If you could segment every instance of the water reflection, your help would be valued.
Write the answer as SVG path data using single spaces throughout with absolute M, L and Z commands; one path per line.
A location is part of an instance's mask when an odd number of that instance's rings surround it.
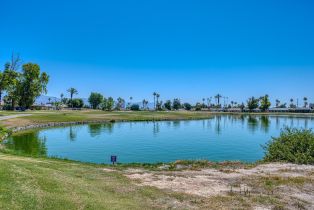
M 69 129 L 69 138 L 71 141 L 75 141 L 77 136 L 77 132 L 75 128 L 75 126 L 70 126 Z
M 115 123 L 107 123 L 103 124 L 103 129 L 106 133 L 111 134 L 112 134 L 114 129 Z
M 260 120 L 261 124 L 261 129 L 266 133 L 268 133 L 270 125 L 270 123 L 269 116 L 261 116 Z
M 219 135 L 220 135 L 222 130 L 221 125 L 221 120 L 222 116 L 216 116 L 215 119 L 216 119 L 215 124 L 216 122 L 215 128 L 216 134 Z
M 249 115 L 248 118 L 247 123 L 249 131 L 252 131 L 250 132 L 255 133 L 258 127 L 258 120 L 256 116 L 253 116 Z
M 114 123 L 106 123 L 104 124 L 88 124 L 89 133 L 91 137 L 95 137 L 99 136 L 104 132 L 108 134 L 112 134 L 113 133 Z M 131 127 L 133 126 L 131 125 L 130 125 Z
M 44 137 L 39 137 L 39 133 L 38 131 L 34 131 L 32 132 L 28 132 L 22 135 L 14 136 L 10 137 L 6 142 L 6 147 L 13 150 L 19 152 L 17 153 L 27 154 L 33 156 L 45 156 L 47 153 L 46 142 L 46 138 Z
M 156 137 L 160 131 L 160 129 L 159 122 L 153 122 L 153 135 Z
M 89 124 L 88 127 L 90 136 L 93 137 L 99 136 L 101 134 L 102 128 L 103 125 L 101 124 Z

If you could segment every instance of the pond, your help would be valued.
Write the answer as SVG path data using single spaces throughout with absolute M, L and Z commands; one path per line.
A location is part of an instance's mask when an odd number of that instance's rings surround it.
M 64 158 L 86 162 L 99 163 L 110 163 L 110 155 L 116 155 L 119 163 L 145 163 L 168 162 L 179 160 L 198 160 L 223 161 L 227 160 L 234 161 L 254 162 L 263 158 L 264 152 L 262 146 L 270 140 L 272 136 L 277 137 L 283 127 L 314 128 L 314 117 L 274 116 L 225 115 L 216 115 L 209 119 L 203 120 L 173 121 L 147 122 L 122 122 L 98 124 L 74 125 L 62 127 L 49 128 L 24 132 L 10 137 L 4 143 L 6 147 L 20 153 L 36 156 L 43 156 Z

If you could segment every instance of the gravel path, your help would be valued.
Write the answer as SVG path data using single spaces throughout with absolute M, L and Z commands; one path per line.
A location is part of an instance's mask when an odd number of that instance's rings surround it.
M 14 118 L 28 116 L 33 115 L 31 114 L 14 114 L 14 115 L 0 116 L 0 121 L 3 120 L 11 119 Z

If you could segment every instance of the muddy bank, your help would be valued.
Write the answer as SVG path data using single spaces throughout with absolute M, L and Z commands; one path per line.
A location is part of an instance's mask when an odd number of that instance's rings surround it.
M 262 164 L 248 169 L 244 168 L 239 168 L 235 169 L 226 167 L 217 169 L 209 168 L 210 169 L 174 171 L 152 171 L 140 169 L 129 169 L 125 171 L 125 176 L 137 182 L 138 185 L 156 187 L 160 189 L 189 194 L 196 196 L 208 197 L 223 196 L 229 196 L 233 194 L 251 199 L 262 196 L 268 196 L 273 197 L 290 209 L 299 209 L 293 207 L 296 201 L 306 209 L 314 209 L 314 165 L 300 165 L 284 163 L 270 163 L 268 164 Z M 255 208 L 271 209 L 271 206 L 258 206 Z

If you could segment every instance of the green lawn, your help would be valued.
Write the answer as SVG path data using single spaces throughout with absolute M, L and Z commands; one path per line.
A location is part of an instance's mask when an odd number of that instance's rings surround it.
M 0 153 L 0 209 L 78 209 L 154 209 L 171 207 L 172 203 L 178 202 L 179 207 L 183 196 L 168 193 L 149 187 L 140 187 L 131 182 L 125 177 L 118 172 L 105 172 L 101 166 L 78 163 L 67 161 L 47 159 L 37 159 L 25 157 L 21 157 Z

